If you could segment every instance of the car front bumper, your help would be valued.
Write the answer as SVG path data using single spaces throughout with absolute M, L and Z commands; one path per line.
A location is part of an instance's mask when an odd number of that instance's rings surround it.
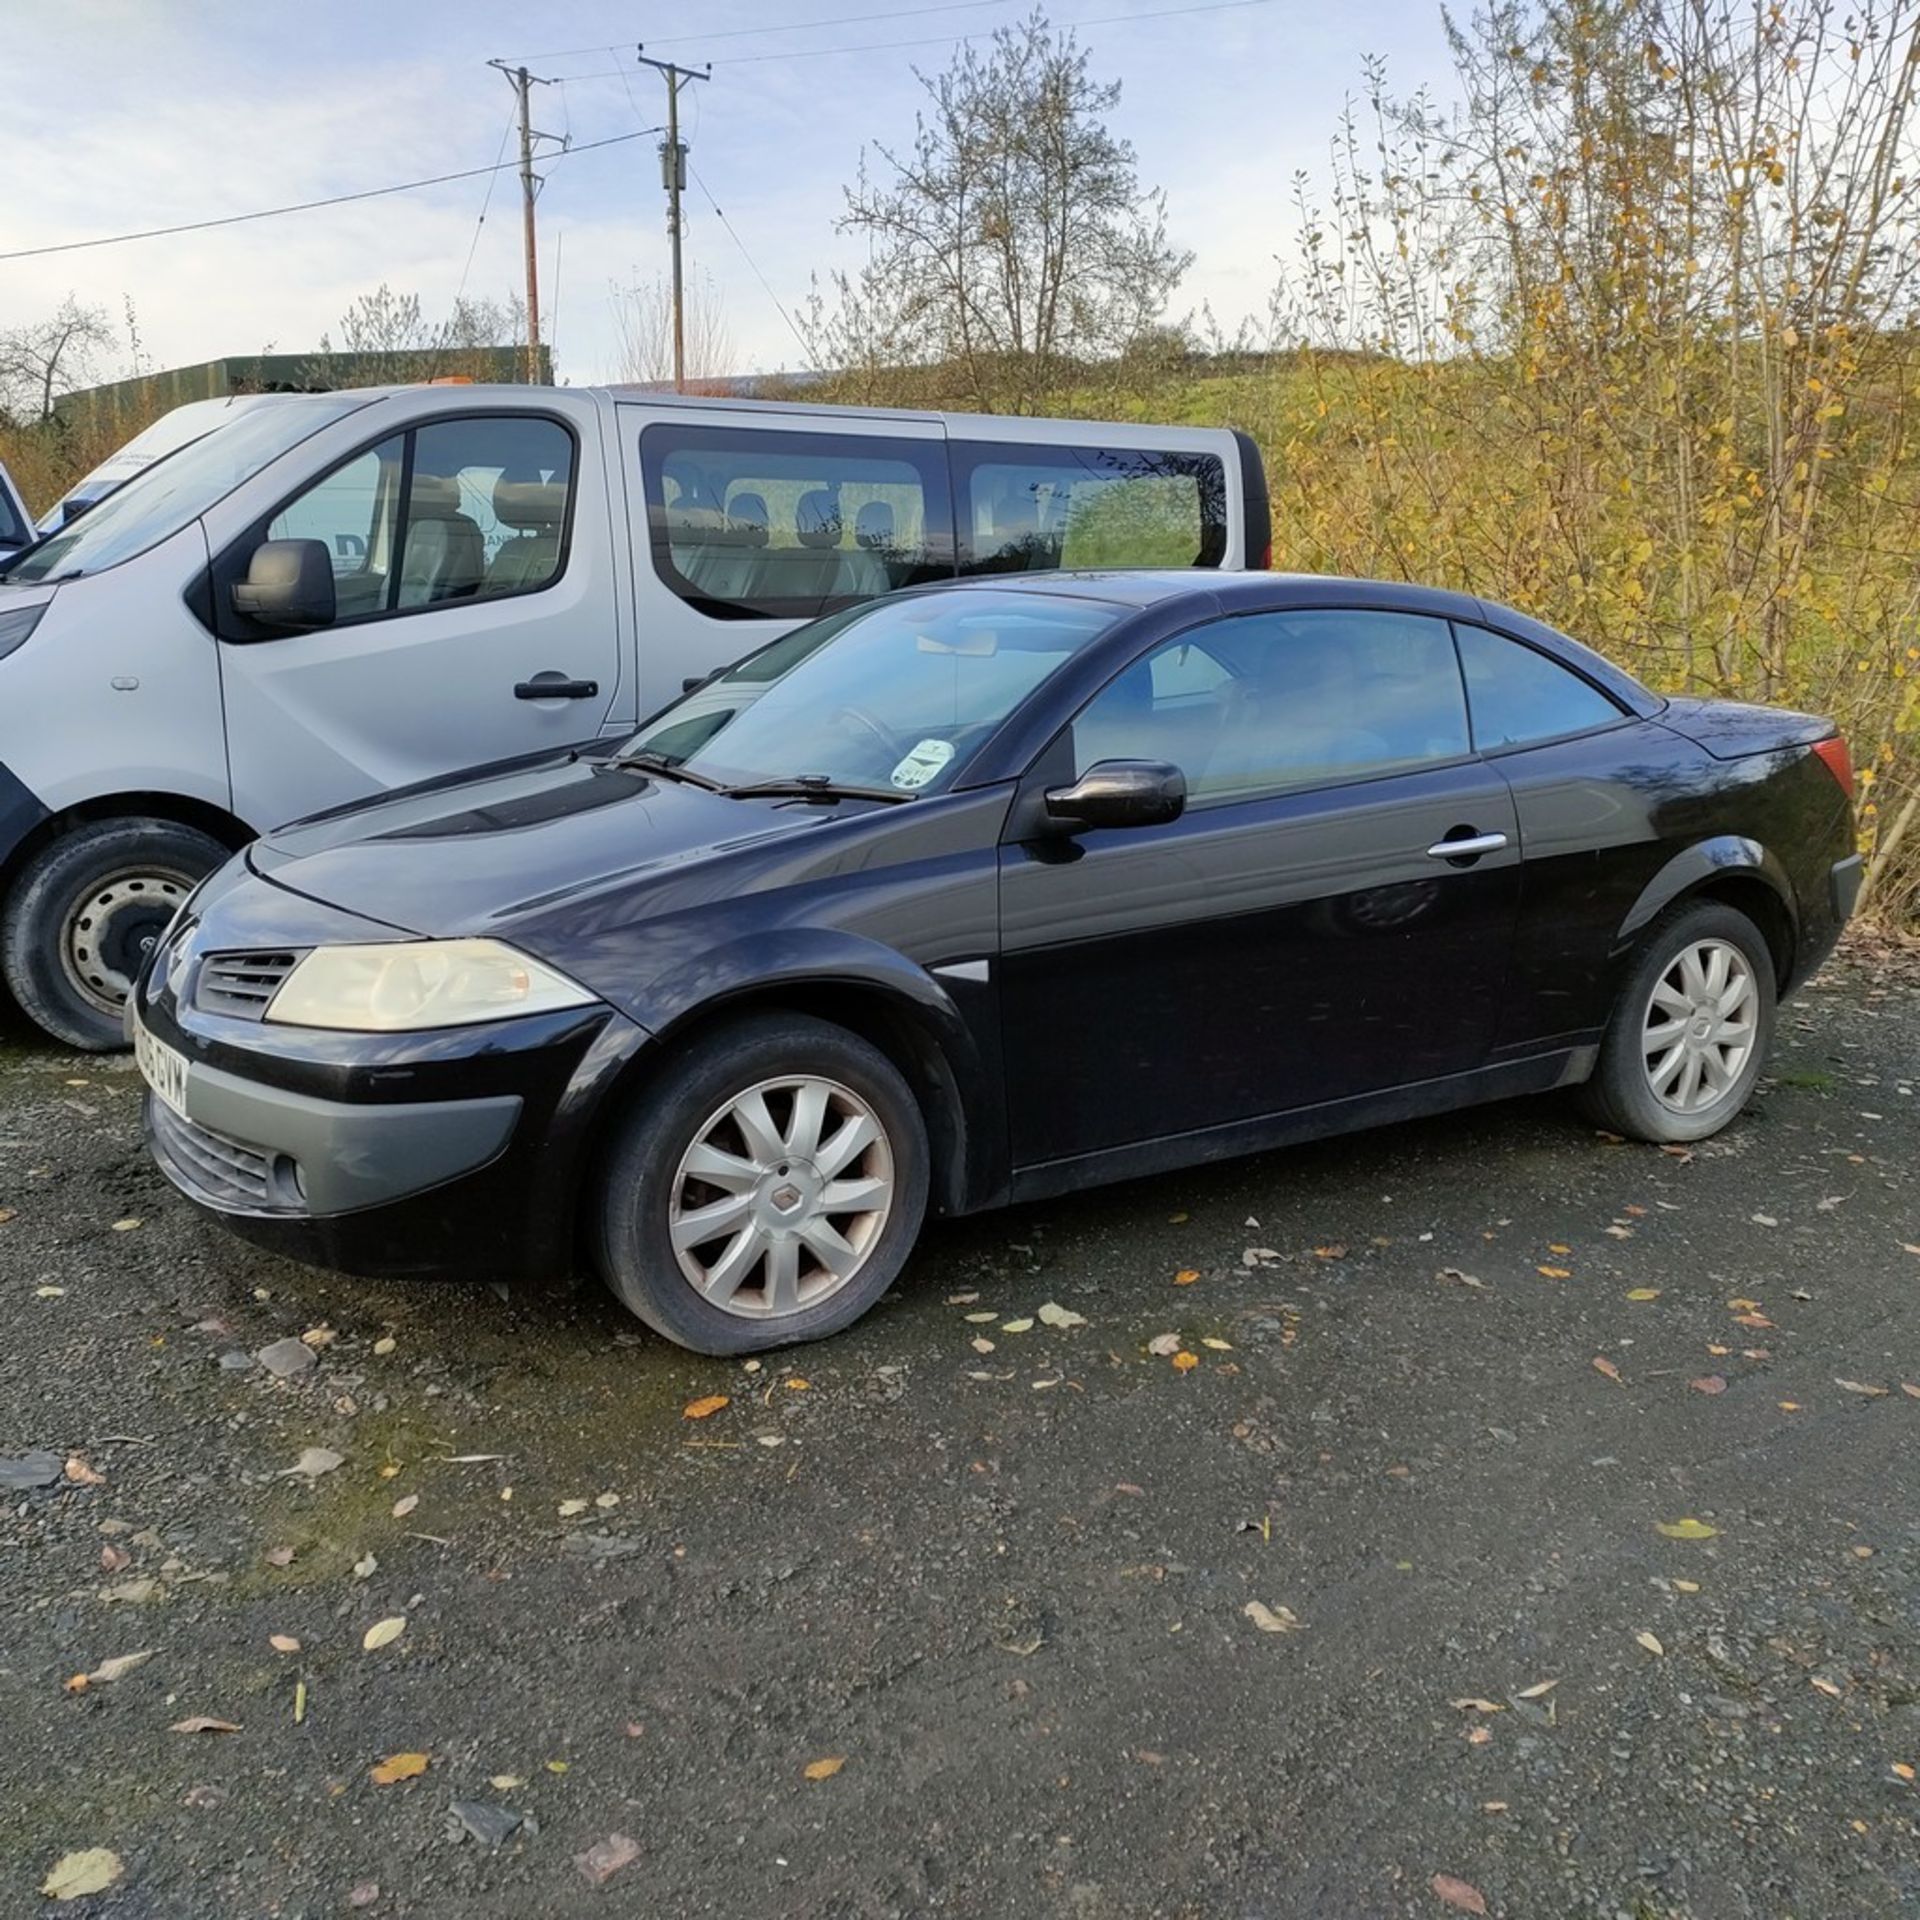
M 289 1257 L 357 1274 L 392 1277 L 451 1272 L 519 1278 L 562 1278 L 574 1264 L 581 1193 L 590 1167 L 594 1116 L 649 1037 L 640 1027 L 605 1005 L 419 1034 L 374 1035 L 290 1028 L 208 1011 L 192 1003 L 195 968 L 170 966 L 177 935 L 171 932 L 136 989 L 128 1024 L 185 1060 L 165 1100 L 149 1086 L 144 1107 L 150 1148 L 161 1171 L 185 1197 L 243 1237 Z M 208 952 L 244 944 L 223 927 L 217 902 L 196 935 Z

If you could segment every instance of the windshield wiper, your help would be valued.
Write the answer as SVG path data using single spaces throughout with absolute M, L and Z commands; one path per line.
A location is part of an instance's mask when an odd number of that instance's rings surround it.
M 841 782 L 824 773 L 801 773 L 719 789 L 729 798 L 758 797 L 791 797 L 833 801 L 844 799 L 862 799 L 896 803 L 914 799 L 914 793 L 894 789 Z
M 645 751 L 617 756 L 603 764 L 621 769 L 661 775 L 711 792 L 726 793 L 731 791 L 718 782 L 687 769 L 677 761 Z

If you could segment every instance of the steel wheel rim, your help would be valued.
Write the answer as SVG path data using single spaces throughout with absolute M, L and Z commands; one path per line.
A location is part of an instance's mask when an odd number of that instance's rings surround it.
M 870 1261 L 891 1216 L 895 1197 L 894 1161 L 885 1128 L 870 1103 L 842 1083 L 812 1074 L 764 1079 L 730 1097 L 703 1122 L 676 1166 L 668 1204 L 668 1235 L 682 1276 L 704 1301 L 733 1316 L 762 1320 L 782 1319 L 818 1306 L 848 1286 Z
M 1759 996 L 1754 967 L 1740 947 L 1719 938 L 1692 942 L 1673 957 L 1654 985 L 1643 1022 L 1640 1053 L 1647 1084 L 1656 1100 L 1671 1112 L 1694 1116 L 1720 1103 L 1737 1087 L 1753 1056 L 1758 1039 Z
M 69 909 L 61 945 L 62 970 L 77 993 L 90 1005 L 107 1014 L 117 1014 L 132 991 L 134 978 L 193 886 L 189 877 L 144 869 L 128 869 L 94 884 Z

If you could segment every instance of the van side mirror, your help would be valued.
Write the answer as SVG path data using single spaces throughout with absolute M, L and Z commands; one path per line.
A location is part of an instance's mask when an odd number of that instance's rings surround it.
M 328 549 L 323 541 L 307 539 L 268 540 L 253 550 L 246 579 L 231 588 L 233 606 L 240 613 L 268 625 L 299 631 L 332 625 L 336 617 L 335 581 Z
M 1109 759 L 1096 763 L 1071 786 L 1049 790 L 1044 796 L 1047 817 L 1079 828 L 1124 828 L 1166 824 L 1180 817 L 1185 807 L 1188 786 L 1183 771 L 1170 763 L 1142 760 Z

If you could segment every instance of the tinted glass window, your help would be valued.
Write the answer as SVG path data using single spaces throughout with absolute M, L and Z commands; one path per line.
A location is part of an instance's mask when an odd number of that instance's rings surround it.
M 1243 616 L 1217 621 L 1137 662 L 1097 696 L 1074 724 L 1075 761 L 1080 773 L 1103 758 L 1138 757 L 1170 761 L 1183 769 L 1195 800 L 1224 799 L 1374 775 L 1464 756 L 1469 751 L 1466 707 L 1448 625 L 1432 618 L 1366 611 L 1318 610 Z
M 951 530 L 943 452 L 939 442 L 867 436 L 668 425 L 649 425 L 639 437 L 654 565 L 663 583 L 699 610 L 715 618 L 809 618 L 950 573 Z
M 628 749 L 660 755 L 727 786 L 806 775 L 907 794 L 940 789 L 957 781 L 980 746 L 1022 700 L 1125 612 L 1106 604 L 1012 592 L 916 595 L 850 610 L 799 630 L 689 694 L 642 729 Z
M 955 442 L 951 448 L 959 500 L 960 570 L 964 573 L 1020 572 L 1063 568 L 1218 566 L 1226 548 L 1225 466 L 1213 456 L 1107 448 L 987 446 Z
M 1483 628 L 1461 625 L 1456 628 L 1471 708 L 1475 745 L 1482 750 L 1555 738 L 1604 725 L 1621 718 L 1621 709 L 1606 695 L 1561 663 L 1534 649 Z
M 4 483 L 0 483 L 0 541 L 12 544 L 22 543 L 30 536 L 24 521 L 15 510 L 10 492 Z

